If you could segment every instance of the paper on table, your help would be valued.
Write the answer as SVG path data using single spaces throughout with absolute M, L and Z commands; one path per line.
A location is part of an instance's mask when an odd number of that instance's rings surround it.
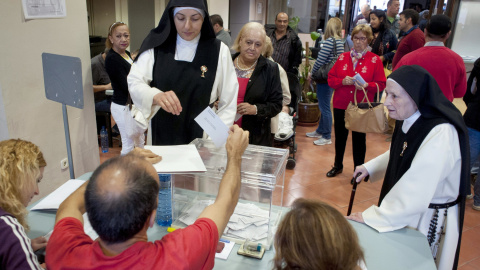
M 162 160 L 159 162 L 153 165 L 158 173 L 188 172 L 205 172 L 206 170 L 205 166 L 194 144 L 190 145 L 161 146 L 146 145 L 145 148 L 150 150 L 154 153 L 161 156 L 162 156 Z
M 32 206 L 31 210 L 57 210 L 62 202 L 72 193 L 82 185 L 86 181 L 82 180 L 77 180 L 73 179 L 69 180 L 46 197 L 33 207 Z
M 225 144 L 228 136 L 229 129 L 218 116 L 210 107 L 208 107 L 198 115 L 195 120 L 210 137 L 214 143 L 216 147 L 220 147 Z
M 231 252 L 235 244 L 235 242 L 231 241 L 227 243 L 226 243 L 221 253 L 215 253 L 215 257 L 220 259 L 227 260 L 229 255 Z

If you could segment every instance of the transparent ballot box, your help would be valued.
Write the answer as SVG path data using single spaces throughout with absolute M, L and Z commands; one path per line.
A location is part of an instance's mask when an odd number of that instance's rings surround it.
M 242 157 L 241 176 L 241 190 L 238 204 L 223 234 L 223 238 L 242 244 L 246 239 L 260 243 L 268 249 L 272 244 L 274 233 L 282 215 L 282 211 L 285 170 L 289 150 L 253 145 L 249 145 Z M 225 147 L 217 148 L 210 140 L 196 139 L 189 144 L 194 144 L 198 150 L 207 170 L 201 173 L 185 173 L 172 175 L 173 200 L 173 228 L 182 228 L 194 223 L 194 222 L 205 207 L 213 203 L 218 193 L 220 183 L 227 165 L 227 155 Z

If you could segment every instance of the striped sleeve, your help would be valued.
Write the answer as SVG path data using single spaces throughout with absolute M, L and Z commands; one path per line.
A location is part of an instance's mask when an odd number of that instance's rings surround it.
M 23 227 L 18 221 L 17 219 L 11 216 L 6 215 L 0 217 L 0 239 L 2 239 L 2 244 L 0 248 L 0 268 L 5 269 L 43 269 L 40 265 L 32 249 L 30 240 L 27 236 Z
M 333 40 L 333 38 L 328 38 L 323 44 L 322 48 L 319 53 L 312 70 L 312 74 L 316 72 L 321 66 L 327 63 L 331 60 L 334 55 Z M 342 40 L 338 39 L 336 39 L 336 45 L 337 55 L 339 55 L 344 52 L 344 46 Z

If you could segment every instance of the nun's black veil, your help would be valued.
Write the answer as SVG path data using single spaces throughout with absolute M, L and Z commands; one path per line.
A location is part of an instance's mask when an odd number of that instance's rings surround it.
M 465 199 L 469 185 L 470 170 L 468 132 L 461 113 L 444 95 L 434 78 L 423 68 L 417 65 L 410 66 L 402 66 L 392 73 L 389 77 L 403 87 L 416 104 L 422 116 L 428 118 L 443 118 L 456 128 L 458 135 L 461 153 L 462 162 L 461 169 L 459 197 L 460 197 L 459 210 L 459 237 L 454 267 L 455 270 L 458 264 L 458 260 L 465 208 Z
M 202 25 L 201 34 L 201 38 L 216 38 L 215 33 L 211 24 L 209 18 L 208 8 L 206 0 L 170 0 L 164 12 L 158 25 L 155 29 L 152 29 L 142 43 L 140 48 L 139 53 L 136 59 L 140 56 L 140 54 L 149 49 L 151 49 L 161 45 L 170 37 L 176 37 L 176 30 L 173 19 L 173 9 L 176 7 L 192 7 L 200 9 L 204 11 L 205 13 L 204 21 Z

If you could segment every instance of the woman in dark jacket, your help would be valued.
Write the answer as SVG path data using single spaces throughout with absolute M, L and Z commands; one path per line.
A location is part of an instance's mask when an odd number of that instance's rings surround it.
M 236 39 L 233 47 L 237 52 L 233 57 L 234 65 L 239 85 L 237 104 L 237 124 L 250 133 L 249 143 L 257 145 L 272 146 L 273 140 L 270 126 L 271 118 L 275 116 L 281 111 L 283 99 L 279 73 L 277 63 L 268 60 L 261 55 L 265 44 L 266 36 L 264 28 L 260 23 L 251 22 L 246 24 L 241 30 Z
M 394 32 L 389 29 L 389 25 L 386 21 L 386 15 L 384 11 L 378 9 L 370 12 L 370 24 L 374 37 L 369 45 L 372 49 L 373 53 L 379 56 L 385 66 L 392 62 L 395 52 L 397 45 L 397 39 Z

